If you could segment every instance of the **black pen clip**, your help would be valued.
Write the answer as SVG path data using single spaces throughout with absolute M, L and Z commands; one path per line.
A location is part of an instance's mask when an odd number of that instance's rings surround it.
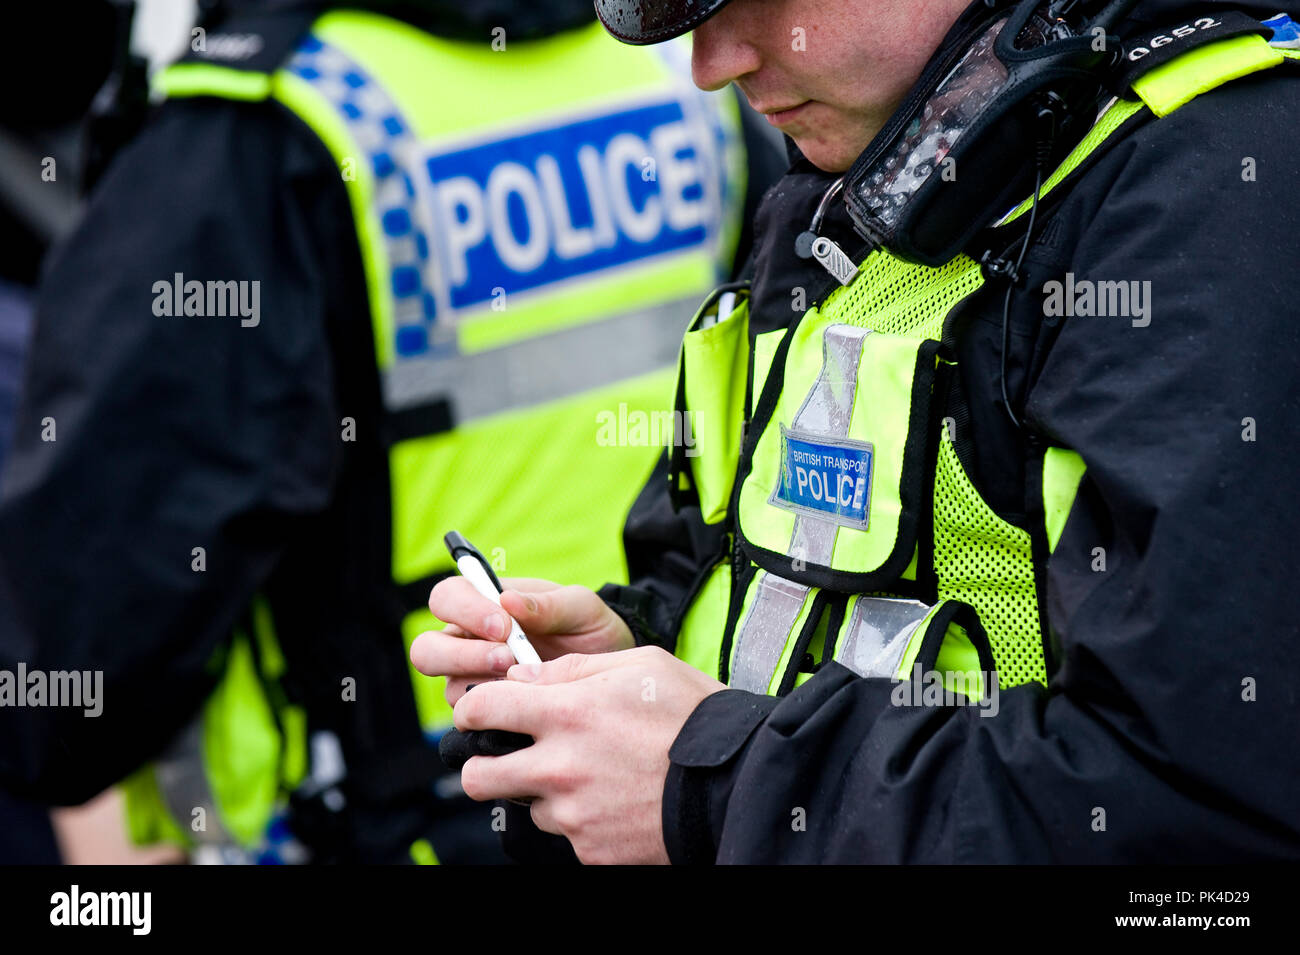
M 444 543 L 454 562 L 458 561 L 461 556 L 471 556 L 477 560 L 483 568 L 494 586 L 498 592 L 504 592 L 504 588 L 491 565 L 480 551 L 461 534 L 455 530 L 447 532 L 444 536 Z

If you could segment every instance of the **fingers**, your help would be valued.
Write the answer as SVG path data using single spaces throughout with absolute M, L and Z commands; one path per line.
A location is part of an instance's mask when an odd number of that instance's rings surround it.
M 609 611 L 606 604 L 590 589 L 576 585 L 557 586 L 541 591 L 507 589 L 501 596 L 502 606 L 529 635 L 578 634 L 592 630 L 601 625 Z
M 534 824 L 539 830 L 556 835 L 566 835 L 554 811 L 554 799 L 536 799 L 530 805 L 530 815 Z
M 509 622 L 505 612 L 490 600 L 477 592 L 467 579 L 460 577 L 452 577 L 440 581 L 431 591 L 428 603 L 429 608 L 436 618 L 459 628 L 465 634 L 487 640 L 504 641 L 509 632 Z
M 461 768 L 461 783 L 466 795 L 478 802 L 497 799 L 532 800 L 545 786 L 541 774 L 554 775 L 544 768 L 550 760 L 545 753 L 537 755 L 538 745 L 534 744 L 512 753 L 500 756 L 473 756 Z
M 550 580 L 537 578 L 517 577 L 500 578 L 504 590 L 512 590 L 525 593 L 536 593 L 559 589 L 562 585 Z
M 478 674 L 465 677 L 451 678 L 447 679 L 444 695 L 447 702 L 454 708 L 467 691 L 477 685 L 496 681 L 501 677 L 496 674 Z
M 470 639 L 437 631 L 431 631 L 418 635 L 411 645 L 410 661 L 424 675 L 468 678 L 477 677 L 487 680 L 500 679 L 514 663 L 514 657 L 509 648 L 499 643 Z
M 544 790 L 551 791 L 565 785 L 566 781 L 563 771 L 543 768 L 554 759 L 547 753 L 537 753 L 538 745 L 533 746 L 501 757 L 474 757 L 466 762 L 461 771 L 462 788 L 470 798 L 480 801 L 506 799 L 528 806 L 533 822 L 541 831 L 564 836 L 564 830 L 556 811 L 557 799 L 536 797 L 536 793 Z
M 541 685 L 573 682 L 603 672 L 622 667 L 644 665 L 654 657 L 667 652 L 655 647 L 641 647 L 628 650 L 598 654 L 569 654 L 540 664 L 519 664 L 508 668 L 507 679 L 511 681 Z
M 505 612 L 492 601 L 478 592 L 465 578 L 457 576 L 441 580 L 431 591 L 428 603 L 430 611 L 441 621 L 459 628 L 462 634 L 495 641 L 504 641 L 509 632 L 509 621 L 506 615 L 512 607 L 534 615 L 537 604 L 523 600 L 506 608 Z M 562 587 L 554 582 L 535 578 L 507 578 L 501 583 L 517 595 L 521 592 L 531 595 L 534 601 L 554 590 L 585 590 L 578 587 Z M 544 627 L 534 632 L 541 633 L 564 632 Z M 520 619 L 520 624 L 529 633 L 529 624 Z M 598 601 L 593 592 L 585 591 Z
M 463 731 L 494 729 L 522 733 L 538 739 L 558 720 L 564 721 L 569 715 L 566 704 L 552 698 L 557 691 L 507 681 L 497 680 L 479 686 L 459 700 L 453 713 L 455 727 Z
M 444 693 L 445 699 L 453 708 L 462 696 L 467 692 L 469 687 L 486 681 L 486 677 L 474 676 L 460 677 L 447 678 Z

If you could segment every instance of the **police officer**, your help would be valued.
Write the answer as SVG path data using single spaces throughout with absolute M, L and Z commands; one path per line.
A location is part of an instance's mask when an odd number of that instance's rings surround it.
M 531 797 L 530 817 L 543 831 L 565 835 L 582 861 L 985 862 L 1234 860 L 1300 858 L 1300 813 L 1294 800 L 1293 613 L 1275 569 L 1292 565 L 1300 518 L 1292 504 L 1289 441 L 1264 437 L 1298 406 L 1294 291 L 1284 279 L 1299 253 L 1292 179 L 1300 127 L 1275 121 L 1300 109 L 1294 20 L 1268 5 L 1141 0 L 1130 9 L 1024 3 L 666 2 L 596 4 L 611 33 L 644 44 L 694 30 L 693 77 L 703 89 L 735 82 L 788 138 L 792 168 L 759 208 L 753 280 L 711 297 L 683 341 L 678 408 L 698 416 L 699 454 L 675 455 L 669 481 L 648 484 L 626 526 L 632 585 L 592 595 L 579 588 L 505 600 L 547 662 L 483 686 L 492 643 L 430 634 L 413 648 L 424 671 L 449 674 L 458 730 L 527 733 L 534 743 L 507 755 L 470 757 L 461 778 L 476 799 Z M 481 638 L 486 603 L 451 581 L 434 588 L 434 612 Z M 1069 63 L 1079 84 L 1057 85 L 1038 65 Z
M 5 669 L 102 671 L 103 715 L 7 708 L 0 772 L 15 788 L 52 802 L 79 802 L 124 777 L 132 836 L 232 851 L 245 858 L 388 861 L 475 858 L 497 842 L 482 808 L 467 825 L 455 787 L 438 784 L 435 742 L 450 716 L 433 681 L 413 682 L 404 644 L 435 624 L 425 605 L 431 584 L 452 569 L 441 536 L 454 527 L 482 545 L 499 568 L 599 583 L 623 573 L 618 527 L 658 452 L 646 436 L 601 441 L 601 420 L 662 412 L 678 338 L 695 300 L 745 256 L 747 209 L 778 172 L 761 127 L 735 97 L 702 95 L 687 80 L 680 50 L 630 51 L 605 35 L 587 3 L 498 4 L 427 2 L 232 4 L 193 30 L 189 53 L 156 81 L 167 102 L 111 167 L 76 234 L 55 259 L 41 295 L 23 405 L 0 510 Z

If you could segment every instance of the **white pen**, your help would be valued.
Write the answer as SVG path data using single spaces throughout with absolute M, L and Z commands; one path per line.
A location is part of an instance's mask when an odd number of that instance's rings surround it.
M 474 587 L 481 594 L 500 607 L 501 584 L 495 573 L 482 554 L 463 536 L 457 532 L 451 531 L 444 535 L 444 543 L 456 564 L 459 571 Z M 517 662 L 523 664 L 541 664 L 541 659 L 514 618 L 507 613 L 511 626 L 511 631 L 505 642 L 512 652 Z

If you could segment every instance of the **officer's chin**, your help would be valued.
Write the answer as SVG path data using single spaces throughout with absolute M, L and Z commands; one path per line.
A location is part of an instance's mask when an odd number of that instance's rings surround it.
M 846 159 L 837 153 L 828 158 L 821 158 L 815 149 L 811 154 L 800 145 L 800 150 L 807 159 L 816 167 L 824 172 L 834 174 L 840 174 L 845 172 L 850 168 L 855 157 Z M 795 144 L 799 145 L 797 139 Z
M 836 174 L 846 172 L 862 150 L 849 145 L 817 134 L 803 135 L 796 132 L 786 132 L 799 148 L 801 154 L 815 166 L 824 172 Z

